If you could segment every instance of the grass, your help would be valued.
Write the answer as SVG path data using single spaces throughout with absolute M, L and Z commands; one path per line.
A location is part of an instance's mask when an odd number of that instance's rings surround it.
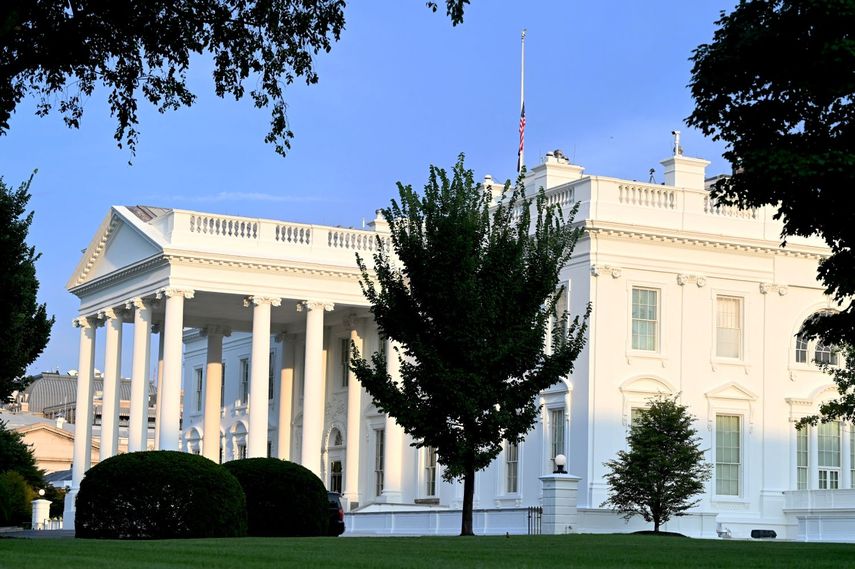
M 814 569 L 847 567 L 855 557 L 855 545 L 703 540 L 631 535 L 568 535 L 459 538 L 454 537 L 394 538 L 338 538 L 292 539 L 258 538 L 167 541 L 101 541 L 66 539 L 0 539 L 0 569 L 47 567 L 54 569 L 184 568 L 243 569 L 296 567 L 303 568 L 485 568 L 667 568 L 809 568 Z

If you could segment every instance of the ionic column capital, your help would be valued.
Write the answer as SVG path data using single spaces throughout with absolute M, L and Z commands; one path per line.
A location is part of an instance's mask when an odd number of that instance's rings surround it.
M 309 311 L 321 309 L 325 311 L 333 311 L 335 306 L 333 302 L 318 300 L 306 300 L 297 304 L 297 311 L 301 312 L 305 310 Z
M 194 298 L 195 290 L 187 288 L 171 287 L 167 287 L 162 289 L 157 292 L 155 298 L 160 299 L 163 297 L 172 298 L 170 297 L 182 296 L 186 299 L 190 299 Z
M 358 316 L 354 312 L 346 316 L 343 320 L 343 324 L 345 328 L 349 330 L 353 330 L 357 329 L 360 325 L 363 318 Z
M 257 306 L 264 304 L 269 304 L 274 307 L 279 307 L 281 304 L 281 298 L 275 297 L 264 296 L 256 295 L 251 295 L 244 298 L 243 303 L 244 307 L 249 307 L 251 304 Z
M 124 314 L 124 310 L 120 308 L 108 308 L 98 313 L 98 318 L 104 321 L 111 320 L 123 320 Z
M 200 337 L 206 337 L 210 335 L 218 335 L 228 337 L 231 335 L 232 331 L 231 327 L 226 326 L 217 324 L 212 324 L 204 327 L 200 329 Z
M 76 328 L 95 328 L 99 327 L 102 323 L 97 316 L 82 316 L 72 319 L 72 325 Z
M 145 299 L 141 297 L 137 297 L 127 301 L 124 306 L 127 311 L 135 310 L 152 309 L 152 299 Z
M 162 322 L 156 322 L 151 325 L 151 333 L 156 334 L 160 333 L 162 330 L 163 325 Z

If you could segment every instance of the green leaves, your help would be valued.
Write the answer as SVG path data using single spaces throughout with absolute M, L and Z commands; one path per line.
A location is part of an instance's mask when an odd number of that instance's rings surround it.
M 569 375 L 585 341 L 587 312 L 570 321 L 563 313 L 556 320 L 551 354 L 544 351 L 544 340 L 560 294 L 559 272 L 569 258 L 581 231 L 570 226 L 557 206 L 548 206 L 542 190 L 534 201 L 526 198 L 521 176 L 513 187 L 506 182 L 502 200 L 493 205 L 491 191 L 474 182 L 473 172 L 465 168 L 462 154 L 450 173 L 431 165 L 427 183 L 420 194 L 408 185 L 398 184 L 399 198 L 381 213 L 390 226 L 392 249 L 375 253 L 372 272 L 361 257 L 362 286 L 381 334 L 400 345 L 401 381 L 386 374 L 386 354 L 376 352 L 368 362 L 355 354 L 351 365 L 379 409 L 390 414 L 422 446 L 436 447 L 446 479 L 466 478 L 489 465 L 501 450 L 503 440 L 517 441 L 531 429 L 538 412 L 535 395 Z
M 638 420 L 631 426 L 627 441 L 629 450 L 619 451 L 616 459 L 604 463 L 609 471 L 605 476 L 610 488 L 610 497 L 601 506 L 614 508 L 627 519 L 639 514 L 645 521 L 654 523 L 655 531 L 672 517 L 681 515 L 700 501 L 691 499 L 703 491 L 705 482 L 711 476 L 711 465 L 704 462 L 704 451 L 700 449 L 700 440 L 692 425 L 694 418 L 687 412 L 687 407 L 678 403 L 676 399 L 660 396 L 651 400 L 649 408 L 642 411 Z

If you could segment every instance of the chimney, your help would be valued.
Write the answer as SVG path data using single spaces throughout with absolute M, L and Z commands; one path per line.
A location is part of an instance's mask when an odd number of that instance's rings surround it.
M 57 416 L 55 420 L 55 424 L 56 428 L 61 429 L 62 429 L 65 422 L 65 421 L 64 417 L 60 415 L 61 416 Z
M 386 220 L 382 215 L 381 210 L 377 209 L 375 213 L 375 217 L 372 221 L 367 224 L 369 229 L 376 232 L 389 233 L 389 226 Z
M 660 162 L 664 168 L 664 181 L 665 185 L 691 189 L 705 190 L 705 169 L 711 162 L 698 158 L 683 156 L 683 149 L 680 143 L 680 131 L 674 130 L 672 134 L 675 139 L 673 151 L 674 155 Z
M 528 195 L 532 195 L 542 188 L 547 190 L 582 178 L 583 167 L 571 163 L 561 150 L 557 149 L 546 154 L 543 163 L 533 167 L 527 174 L 525 182 Z

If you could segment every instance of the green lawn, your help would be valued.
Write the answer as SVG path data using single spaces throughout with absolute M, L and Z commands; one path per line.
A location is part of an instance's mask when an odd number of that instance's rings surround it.
M 785 568 L 838 569 L 855 564 L 855 545 L 698 540 L 692 539 L 625 535 L 572 535 L 566 536 L 447 538 L 441 537 L 407 538 L 225 539 L 146 542 L 72 540 L 48 540 L 0 539 L 0 569 L 45 567 L 51 569 L 144 568 L 164 568 L 168 567 L 241 569 L 297 567 L 400 568 L 491 567 L 555 569 L 575 568 L 684 567 Z

